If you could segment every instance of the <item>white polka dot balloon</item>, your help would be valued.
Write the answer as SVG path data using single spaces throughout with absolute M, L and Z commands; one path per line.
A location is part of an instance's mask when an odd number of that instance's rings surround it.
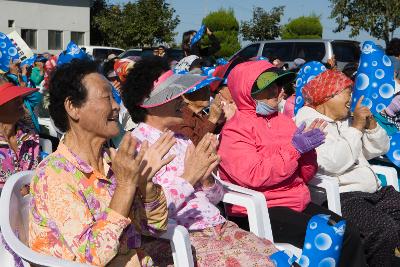
M 9 65 L 10 59 L 15 60 L 19 59 L 19 57 L 17 49 L 13 44 L 9 38 L 3 33 L 0 32 L 0 70 L 7 72 L 9 69 Z
M 385 107 L 389 105 L 394 94 L 394 79 L 393 81 L 394 70 L 393 65 L 389 57 L 385 55 L 383 50 L 371 41 L 366 41 L 363 45 L 359 66 L 356 77 L 353 94 L 352 109 L 353 110 L 358 100 L 361 96 L 365 96 L 362 105 L 369 107 L 373 114 L 379 113 Z

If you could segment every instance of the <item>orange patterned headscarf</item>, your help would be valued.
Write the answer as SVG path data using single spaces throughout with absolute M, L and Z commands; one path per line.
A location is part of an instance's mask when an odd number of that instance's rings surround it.
M 353 86 L 353 81 L 340 71 L 334 70 L 328 70 L 323 72 L 317 76 L 303 87 L 303 94 L 305 102 L 305 105 L 315 107 L 327 101 L 331 98 L 340 93 L 347 88 Z
M 117 75 L 122 83 L 125 82 L 125 81 L 130 69 L 132 69 L 135 63 L 136 62 L 128 58 L 123 58 L 125 59 L 120 59 L 115 61 L 114 66 L 114 70 Z

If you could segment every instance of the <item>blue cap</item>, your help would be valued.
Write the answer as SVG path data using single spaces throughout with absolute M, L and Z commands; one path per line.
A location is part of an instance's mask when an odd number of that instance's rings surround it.
M 73 59 L 86 60 L 90 59 L 89 56 L 72 41 L 68 44 L 68 45 L 66 50 L 61 53 L 58 58 L 57 65 L 61 65 L 66 63 L 70 63 Z

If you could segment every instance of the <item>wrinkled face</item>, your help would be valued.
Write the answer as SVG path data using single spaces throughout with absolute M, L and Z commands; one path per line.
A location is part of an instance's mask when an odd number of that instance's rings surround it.
M 23 99 L 22 97 L 18 97 L 0 106 L 0 122 L 9 124 L 13 124 L 15 123 L 25 115 L 25 110 L 23 106 Z
M 254 95 L 254 99 L 261 101 L 267 104 L 271 107 L 274 108 L 278 108 L 278 106 L 283 97 L 284 92 L 282 87 L 277 85 L 276 83 L 272 83 L 269 87 Z
M 182 112 L 181 110 L 185 104 L 181 96 L 169 102 L 157 107 L 152 107 L 147 110 L 150 115 L 162 118 L 164 123 L 164 125 L 168 126 L 179 125 L 183 123 Z
M 349 116 L 350 112 L 350 109 L 352 92 L 350 88 L 347 88 L 340 93 L 336 95 L 323 104 L 322 104 L 325 110 L 325 114 L 327 115 L 334 120 L 341 120 L 345 119 Z
M 108 80 L 103 75 L 96 73 L 92 73 L 85 76 L 82 81 L 87 90 L 87 98 L 85 103 L 77 109 L 77 122 L 81 128 L 97 136 L 108 139 L 119 134 L 118 120 L 119 116 L 119 107 L 112 96 L 111 86 Z
M 204 87 L 194 92 L 189 94 L 185 94 L 184 97 L 185 102 L 197 108 L 201 108 L 202 109 L 209 106 L 210 98 L 211 94 L 209 89 L 208 87 Z

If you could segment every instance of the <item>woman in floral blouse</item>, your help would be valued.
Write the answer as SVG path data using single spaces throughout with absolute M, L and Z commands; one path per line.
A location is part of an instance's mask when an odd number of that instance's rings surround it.
M 0 193 L 8 177 L 17 172 L 25 170 L 30 170 L 35 168 L 39 162 L 39 136 L 35 133 L 33 129 L 29 128 L 22 120 L 25 115 L 25 111 L 23 105 L 23 96 L 33 93 L 38 89 L 27 88 L 15 86 L 7 81 L 5 77 L 0 76 Z
M 216 205 L 222 199 L 224 192 L 222 185 L 210 175 L 219 162 L 219 157 L 216 153 L 217 141 L 215 135 L 208 133 L 201 140 L 195 148 L 192 142 L 181 135 L 175 135 L 176 143 L 167 155 L 175 155 L 173 160 L 156 173 L 153 179 L 154 183 L 161 185 L 168 204 L 169 218 L 188 229 L 197 266 L 211 266 L 215 267 L 224 266 L 275 266 L 268 257 L 277 250 L 269 240 L 259 238 L 253 234 L 243 230 L 223 217 Z M 140 124 L 132 133 L 142 144 L 155 142 L 169 127 L 182 123 L 182 113 L 183 101 L 180 97 L 205 77 L 190 74 L 182 75 L 173 74 L 161 59 L 149 58 L 137 62 L 134 69 L 128 74 L 127 81 L 123 87 L 122 94 L 123 100 L 131 115 L 133 120 Z M 144 245 L 145 250 L 152 254 L 154 261 L 161 266 L 172 264 L 168 243 L 148 240 Z
M 38 164 L 40 159 L 39 150 L 39 137 L 22 119 L 26 114 L 23 105 L 23 97 L 37 91 L 36 89 L 15 86 L 8 82 L 6 78 L 0 75 L 0 194 L 8 177 L 20 171 L 35 169 Z M 3 239 L 0 231 L 0 246 L 4 246 L 13 256 L 15 260 L 15 266 L 22 266 L 21 259 L 12 251 L 9 248 Z M 25 195 L 28 191 L 24 188 L 23 192 Z
M 49 85 L 50 99 L 49 110 L 56 126 L 65 133 L 56 151 L 39 164 L 31 183 L 32 202 L 29 223 L 29 244 L 32 249 L 41 253 L 73 261 L 99 266 L 153 266 L 152 260 L 141 251 L 141 232 L 157 233 L 166 229 L 168 215 L 165 197 L 159 186 L 152 183 L 151 178 L 160 168 L 171 161 L 173 157 L 162 158 L 176 142 L 171 133 L 164 133 L 152 147 L 144 143 L 139 153 L 135 154 L 136 140 L 128 134 L 124 136 L 118 151 L 104 148 L 105 141 L 119 133 L 118 122 L 119 107 L 112 97 L 111 84 L 99 73 L 96 63 L 87 61 L 74 61 L 56 68 Z

